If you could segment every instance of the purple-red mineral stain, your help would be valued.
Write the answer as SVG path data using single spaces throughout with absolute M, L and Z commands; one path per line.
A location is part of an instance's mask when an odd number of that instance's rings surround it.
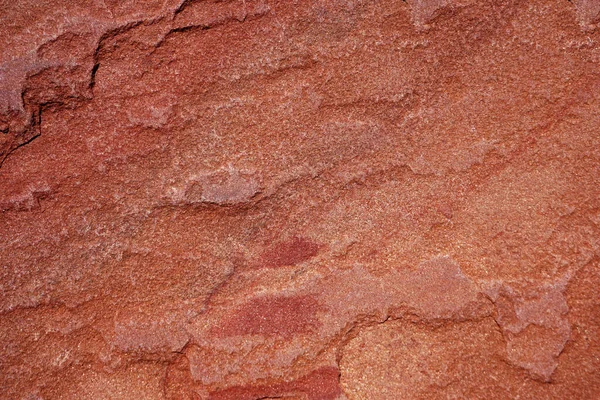
M 278 267 L 295 265 L 308 260 L 317 255 L 320 248 L 318 244 L 304 238 L 298 237 L 293 237 L 292 239 L 287 241 L 278 243 L 266 251 L 262 256 L 260 260 L 260 266 L 268 268 L 278 268 Z
M 305 398 L 309 400 L 332 400 L 337 398 L 341 394 L 341 390 L 339 386 L 339 370 L 334 367 L 322 367 L 296 380 L 285 382 L 252 386 L 238 386 L 211 393 L 209 400 L 250 400 L 266 398 Z
M 220 327 L 214 329 L 214 334 L 219 337 L 228 337 L 242 335 L 262 335 L 289 338 L 296 334 L 310 331 L 316 327 L 318 323 L 317 313 L 321 308 L 317 301 L 311 296 L 298 296 L 294 297 L 276 296 L 267 296 L 254 299 L 243 305 Z

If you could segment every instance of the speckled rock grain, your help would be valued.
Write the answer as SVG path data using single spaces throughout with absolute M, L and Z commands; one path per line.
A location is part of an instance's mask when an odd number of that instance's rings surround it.
M 285 1 L 267 0 L 63 1 L 0 1 L 0 397 L 8 399 L 294 399 L 317 400 L 368 399 L 596 399 L 600 390 L 600 2 L 596 0 L 433 0 L 381 1 L 343 0 Z

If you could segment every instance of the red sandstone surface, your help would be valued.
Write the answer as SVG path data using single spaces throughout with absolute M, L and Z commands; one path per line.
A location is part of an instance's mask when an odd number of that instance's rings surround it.
M 0 399 L 292 399 L 315 400 L 370 399 L 599 399 L 600 389 L 600 0 L 320 0 L 298 1 L 259 0 L 67 1 L 0 0 Z

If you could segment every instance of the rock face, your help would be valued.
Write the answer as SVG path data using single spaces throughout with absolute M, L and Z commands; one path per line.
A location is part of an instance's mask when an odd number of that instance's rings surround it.
M 600 386 L 600 4 L 597 0 L 410 0 L 404 1 L 320 0 L 296 2 L 271 0 L 45 1 L 0 1 L 0 398 L 5 399 L 450 399 L 597 399 Z

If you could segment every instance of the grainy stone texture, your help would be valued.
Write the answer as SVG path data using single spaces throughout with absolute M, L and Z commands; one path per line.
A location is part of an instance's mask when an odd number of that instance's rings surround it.
M 600 0 L 387 0 L 65 1 L 0 0 L 0 387 L 2 399 L 448 399 L 598 399 L 600 383 Z

